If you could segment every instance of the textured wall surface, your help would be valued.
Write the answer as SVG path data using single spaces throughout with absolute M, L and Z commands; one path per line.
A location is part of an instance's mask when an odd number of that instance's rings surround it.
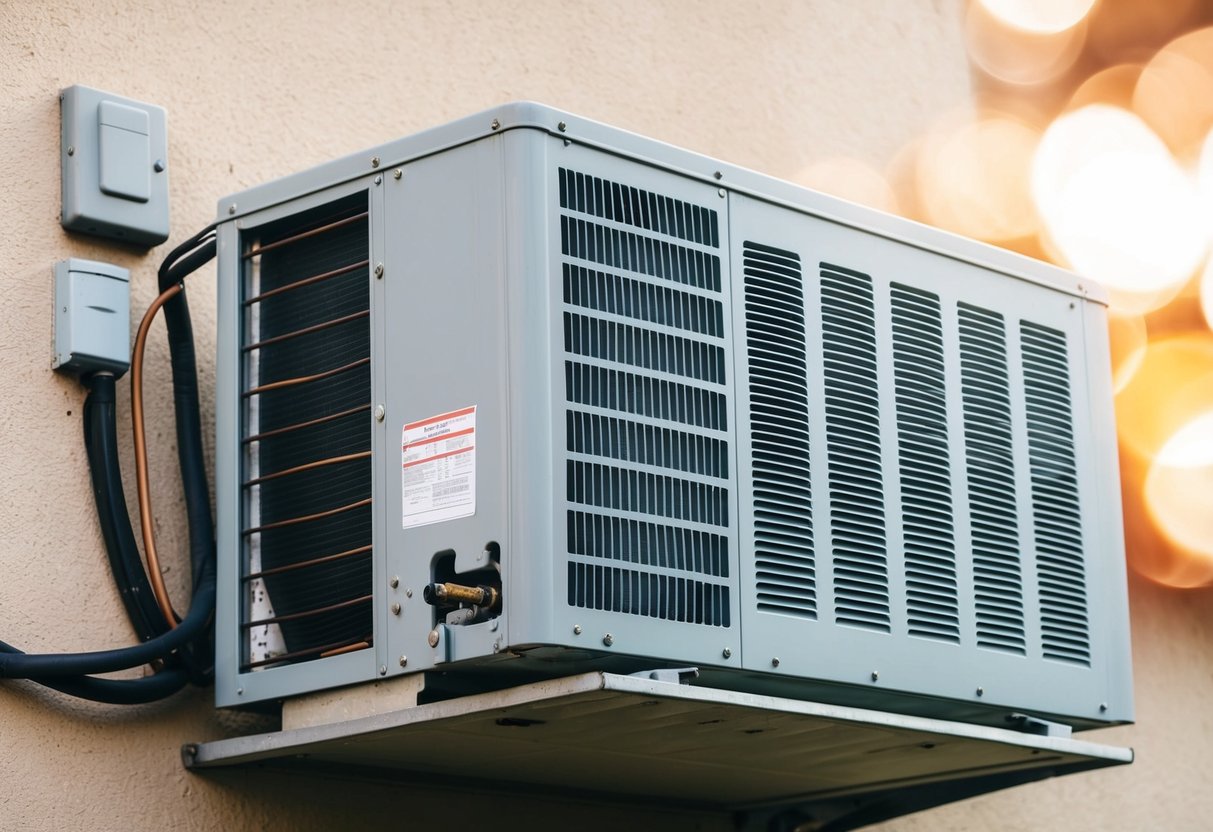
M 966 100 L 970 91 L 956 0 L 817 0 L 813 3 L 647 2 L 212 2 L 95 0 L 77 3 L 6 0 L 0 4 L 0 269 L 3 303 L 0 326 L 0 637 L 30 651 L 91 649 L 126 643 L 132 637 L 113 589 L 93 512 L 81 440 L 81 387 L 50 372 L 52 263 L 69 255 L 111 261 L 131 268 L 135 316 L 153 299 L 155 268 L 167 247 L 149 253 L 63 232 L 59 225 L 58 89 L 78 82 L 162 105 L 169 112 L 173 244 L 209 222 L 221 195 L 511 99 L 535 99 L 779 176 L 790 176 L 817 158 L 846 153 L 879 167 L 937 114 Z M 416 819 L 416 828 L 445 828 L 432 814 L 437 804 L 455 799 L 508 828 L 728 829 L 728 818 L 616 806 L 591 808 L 572 800 L 466 795 L 453 783 L 449 789 L 243 771 L 198 777 L 185 773 L 178 760 L 179 744 L 237 733 L 247 718 L 214 712 L 209 691 L 184 694 L 156 706 L 126 709 L 84 705 L 19 682 L 0 684 L 0 829 L 332 829 Z M 1139 726 L 1102 732 L 1092 739 L 1136 745 L 1140 761 L 1131 767 L 1034 785 L 890 823 L 891 829 L 1206 829 L 1213 814 L 1213 735 L 1213 594 L 1177 594 L 1135 581 L 1132 587 Z M 169 403 L 153 396 L 148 407 L 157 526 L 174 597 L 184 599 L 183 527 Z M 205 271 L 191 288 L 204 391 L 213 379 L 213 289 Z M 149 357 L 148 390 L 162 390 L 168 374 L 159 327 Z M 119 418 L 130 415 L 123 384 Z

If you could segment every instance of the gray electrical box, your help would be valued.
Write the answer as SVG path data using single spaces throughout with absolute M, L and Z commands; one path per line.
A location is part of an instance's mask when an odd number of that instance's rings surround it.
M 61 156 L 62 208 L 61 223 L 65 229 L 113 238 L 144 246 L 155 246 L 168 238 L 169 228 L 166 115 L 163 108 L 76 84 L 61 91 Z
M 129 270 L 119 266 L 76 258 L 71 258 L 54 264 L 54 297 L 55 303 L 53 368 L 81 372 L 106 370 L 120 375 L 128 369 L 130 356 L 130 310 Z
M 220 200 L 216 466 L 220 596 L 217 614 L 217 702 L 226 707 L 403 674 L 442 670 L 445 681 L 472 689 L 591 670 L 624 672 L 697 665 L 704 685 L 1002 726 L 1012 712 L 1084 727 L 1132 720 L 1129 631 L 1105 309 L 1100 290 L 1052 267 L 538 105 L 516 103 Z

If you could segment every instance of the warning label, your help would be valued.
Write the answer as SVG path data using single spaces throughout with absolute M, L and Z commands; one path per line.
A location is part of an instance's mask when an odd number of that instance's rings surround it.
M 475 429 L 476 407 L 472 406 L 403 425 L 402 445 L 403 528 L 410 528 L 472 515 L 475 511 L 476 436 Z

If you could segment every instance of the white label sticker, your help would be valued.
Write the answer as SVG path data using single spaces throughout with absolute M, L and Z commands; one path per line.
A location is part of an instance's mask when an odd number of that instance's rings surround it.
M 403 529 L 474 515 L 476 494 L 475 431 L 476 406 L 472 406 L 403 425 L 402 447 Z

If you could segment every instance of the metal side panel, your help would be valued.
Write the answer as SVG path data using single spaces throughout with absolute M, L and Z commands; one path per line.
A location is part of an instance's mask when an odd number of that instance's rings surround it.
M 608 798 L 639 797 L 733 810 L 792 803 L 802 813 L 846 796 L 857 807 L 867 798 L 927 784 L 962 783 L 982 774 L 985 792 L 1031 779 L 1132 762 L 1132 750 L 1088 742 L 847 707 L 709 689 L 614 674 L 591 673 L 429 704 L 345 722 L 184 746 L 182 759 L 191 770 L 262 763 L 315 767 L 336 766 L 346 773 L 448 778 L 502 788 L 526 784 L 540 789 L 579 790 Z
M 727 202 L 716 188 L 594 150 L 551 139 L 548 152 L 547 193 L 551 309 L 552 432 L 555 563 L 552 591 L 556 637 L 581 649 L 691 663 L 738 666 L 740 649 L 732 408 L 733 392 Z
M 1102 591 L 1109 540 L 1104 527 L 1117 519 L 1098 509 L 1107 468 L 1088 426 L 1091 406 L 1082 300 L 847 227 L 733 195 L 730 210 L 736 358 L 744 667 L 777 674 L 953 700 L 960 715 L 975 707 L 1026 710 L 1086 725 L 1132 719 L 1122 686 L 1109 684 L 1109 668 L 1122 667 L 1127 635 L 1115 624 L 1124 609 Z M 1106 352 L 1088 359 L 1106 363 Z

